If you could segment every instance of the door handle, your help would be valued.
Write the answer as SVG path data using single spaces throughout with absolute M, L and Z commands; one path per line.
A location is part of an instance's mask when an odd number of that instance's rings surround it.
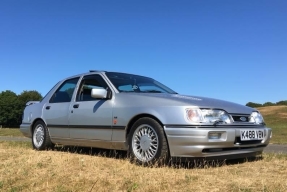
M 79 108 L 79 104 L 75 104 L 74 103 L 73 108 Z
M 49 110 L 50 108 L 50 106 L 46 106 L 46 109 Z

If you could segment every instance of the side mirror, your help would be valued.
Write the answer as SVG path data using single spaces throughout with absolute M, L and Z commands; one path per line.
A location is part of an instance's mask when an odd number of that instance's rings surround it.
M 105 90 L 107 89 L 101 88 L 93 88 L 91 92 L 91 97 L 99 99 L 110 99 L 110 96 L 109 91 Z

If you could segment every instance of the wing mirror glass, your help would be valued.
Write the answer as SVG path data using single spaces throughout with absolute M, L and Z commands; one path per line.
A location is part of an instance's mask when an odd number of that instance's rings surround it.
M 91 92 L 91 96 L 94 98 L 100 99 L 104 99 L 108 97 L 107 96 L 108 91 L 106 89 L 102 88 L 93 88 Z

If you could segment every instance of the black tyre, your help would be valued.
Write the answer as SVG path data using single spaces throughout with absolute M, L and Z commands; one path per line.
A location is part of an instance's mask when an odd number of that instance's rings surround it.
M 163 128 L 158 122 L 151 118 L 145 117 L 137 120 L 133 125 L 128 136 L 129 151 L 129 155 L 132 161 L 134 161 L 139 164 L 147 165 L 152 164 L 156 164 L 161 165 L 167 163 L 169 156 L 169 152 L 167 143 Z
M 55 145 L 51 142 L 48 130 L 44 122 L 42 121 L 37 121 L 34 125 L 33 129 L 32 142 L 33 148 L 37 150 L 41 150 L 52 149 L 54 146 Z

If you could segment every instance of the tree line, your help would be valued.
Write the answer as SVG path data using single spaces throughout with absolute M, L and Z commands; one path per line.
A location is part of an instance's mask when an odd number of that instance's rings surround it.
M 30 101 L 38 101 L 42 99 L 42 95 L 37 91 L 34 90 L 30 91 L 24 91 L 20 94 L 18 95 L 12 91 L 8 90 L 0 92 L 0 126 L 10 128 L 14 128 L 19 127 L 22 121 L 22 115 L 25 108 L 27 102 Z
M 275 103 L 270 102 L 266 102 L 263 104 L 251 102 L 249 102 L 245 105 L 253 108 L 259 107 L 272 106 L 284 105 L 287 105 L 287 100 L 283 100 Z

